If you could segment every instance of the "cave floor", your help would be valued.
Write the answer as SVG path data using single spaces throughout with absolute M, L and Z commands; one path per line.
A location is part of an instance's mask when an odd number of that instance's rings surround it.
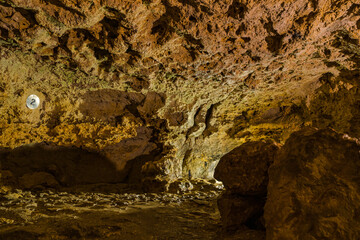
M 216 204 L 216 199 L 219 193 L 215 191 L 177 194 L 164 193 L 158 194 L 121 193 L 67 192 L 57 192 L 49 190 L 31 191 L 14 190 L 7 193 L 0 194 L 0 239 L 15 240 L 38 239 L 122 239 L 126 240 L 153 239 L 218 239 L 221 228 L 220 217 Z

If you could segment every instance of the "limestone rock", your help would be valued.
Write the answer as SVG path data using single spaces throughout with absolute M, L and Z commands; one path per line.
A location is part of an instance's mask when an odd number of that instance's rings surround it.
M 214 177 L 220 181 L 222 181 L 226 189 L 230 190 L 233 193 L 239 193 L 244 195 L 259 194 L 266 193 L 266 189 L 268 181 L 267 171 L 269 166 L 273 162 L 275 155 L 279 148 L 275 143 L 271 142 L 258 141 L 256 142 L 247 142 L 236 148 L 222 157 L 215 170 Z
M 269 171 L 268 198 L 265 207 L 265 218 L 267 234 L 267 239 L 307 239 L 311 240 L 320 239 L 360 239 L 360 216 L 359 212 L 360 206 L 360 180 L 359 176 L 360 168 L 360 146 L 358 141 L 329 129 L 321 130 L 306 128 L 292 134 L 280 151 Z
M 150 177 L 146 177 L 142 179 L 142 181 L 141 186 L 143 191 L 146 192 L 152 192 L 150 193 L 159 192 L 163 192 L 167 190 L 168 179 L 160 177 L 154 177 L 156 178 Z

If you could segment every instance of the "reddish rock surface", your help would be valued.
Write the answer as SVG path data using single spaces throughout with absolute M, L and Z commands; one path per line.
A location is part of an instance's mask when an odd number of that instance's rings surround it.
M 25 188 L 35 188 L 104 183 L 140 183 L 145 191 L 174 191 L 187 190 L 186 182 L 199 178 L 212 179 L 218 160 L 237 146 L 250 141 L 269 140 L 282 143 L 294 132 L 305 126 L 324 128 L 329 127 L 353 137 L 360 138 L 360 99 L 359 95 L 360 57 L 360 4 L 353 0 L 330 1 L 326 0 L 223 0 L 122 0 L 76 0 L 0 0 L 0 104 L 1 192 L 4 183 Z M 229 196 L 235 194 L 234 198 L 263 196 L 266 191 L 266 171 L 275 147 L 266 156 L 267 148 L 253 147 L 264 160 L 247 153 L 235 168 L 226 166 L 218 173 L 229 190 L 220 206 L 223 212 L 232 213 L 234 209 L 241 209 L 233 216 L 223 215 L 236 225 L 245 221 L 238 216 L 246 201 L 233 202 Z M 309 231 L 305 238 L 327 237 L 325 229 L 341 229 L 334 231 L 334 238 L 357 238 L 356 225 L 350 232 L 344 227 L 355 223 L 347 208 L 341 208 L 336 197 L 327 204 L 340 212 L 341 220 L 332 220 L 330 215 L 316 223 L 268 222 L 270 239 L 282 233 L 275 229 L 282 224 L 292 225 L 283 233 L 295 238 L 302 235 L 302 230 L 290 228 L 300 226 Z M 25 101 L 30 94 L 37 94 L 41 100 L 39 108 L 32 110 L 26 108 Z M 347 200 L 356 180 L 355 176 L 343 190 L 335 193 Z M 264 232 L 244 227 L 243 232 L 251 239 L 264 237 Z M 313 133 L 335 154 L 345 151 L 333 152 L 322 134 Z M 289 207 L 274 213 L 283 221 Z M 296 196 L 302 192 L 294 191 L 294 206 L 305 199 Z M 312 173 L 319 177 L 325 171 L 335 175 L 333 168 Z M 317 208 L 316 216 L 324 216 L 322 206 Z M 298 220 L 317 219 L 299 214 Z M 298 186 L 284 193 L 284 199 L 290 200 L 287 194 Z M 330 184 L 324 178 L 320 188 Z M 317 154 L 310 146 L 308 154 Z M 57 150 L 49 155 L 48 147 Z M 298 166 L 290 166 L 291 171 L 296 171 Z M 331 167 L 321 156 L 315 162 L 319 159 Z M 349 201 L 355 212 L 357 206 Z M 312 186 L 310 179 L 305 186 Z
M 28 144 L 47 142 L 60 146 L 75 147 L 106 154 L 105 149 L 111 149 L 111 155 L 120 142 L 127 139 L 149 139 L 145 136 L 138 136 L 137 128 L 144 127 L 151 129 L 150 145 L 155 146 L 158 151 L 143 155 L 153 155 L 147 161 L 157 161 L 150 166 L 159 166 L 159 181 L 174 181 L 179 178 L 212 178 L 215 167 L 220 158 L 232 149 L 249 140 L 272 139 L 281 142 L 302 126 L 330 127 L 360 138 L 358 96 L 360 20 L 358 3 L 348 0 L 336 1 L 318 0 L 276 1 L 272 0 L 252 1 L 228 0 L 184 1 L 180 0 L 124 1 L 103 0 L 87 1 L 1 0 L 0 8 L 0 146 L 13 149 Z M 29 94 L 37 94 L 41 101 L 40 107 L 32 111 L 25 107 L 24 102 Z M 152 174 L 145 171 L 148 167 L 135 167 L 147 177 Z M 123 162 L 131 163 L 138 160 L 126 158 Z M 127 153 L 120 151 L 114 155 L 121 156 Z

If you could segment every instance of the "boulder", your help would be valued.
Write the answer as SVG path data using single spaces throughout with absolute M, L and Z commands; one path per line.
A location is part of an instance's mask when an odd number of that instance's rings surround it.
M 221 219 L 225 232 L 235 232 L 245 226 L 250 229 L 259 230 L 264 230 L 264 225 L 262 220 L 263 212 L 263 208 L 265 204 L 267 186 L 268 182 L 268 175 L 267 173 L 269 166 L 273 161 L 279 146 L 273 142 L 269 141 L 258 141 L 254 142 L 248 142 L 241 145 L 222 157 L 215 170 L 215 178 L 223 182 L 226 190 L 218 199 L 218 207 L 221 215 Z
M 360 146 L 357 140 L 329 129 L 318 130 L 313 128 L 306 128 L 292 134 L 280 151 L 269 171 L 268 197 L 266 202 L 264 215 L 266 226 L 266 239 L 305 239 L 309 240 L 322 239 L 360 239 L 360 152 Z
M 267 172 L 268 168 L 273 161 L 275 155 L 279 147 L 279 146 L 272 142 L 268 141 L 258 141 L 254 142 L 247 142 L 236 148 L 222 157 L 215 170 L 214 176 L 217 180 L 222 181 L 226 189 L 230 190 L 233 193 L 238 193 L 244 195 L 250 195 L 265 194 L 268 180 Z

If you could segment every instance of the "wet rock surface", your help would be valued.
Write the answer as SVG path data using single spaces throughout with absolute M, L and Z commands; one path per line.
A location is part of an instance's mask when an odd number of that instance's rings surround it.
M 219 192 L 214 191 L 202 192 L 198 191 L 180 195 L 168 193 L 158 194 L 124 193 L 66 192 L 58 192 L 49 190 L 33 192 L 28 191 L 14 190 L 15 191 L 0 194 L 0 239 L 16 239 L 125 239 L 205 239 L 217 239 L 222 238 L 219 231 L 219 214 L 216 207 L 216 198 Z
M 360 199 L 359 189 L 360 185 L 359 177 L 360 165 L 360 147 L 358 139 L 351 138 L 347 135 L 340 134 L 330 129 L 319 130 L 311 128 L 306 128 L 291 135 L 280 151 L 274 163 L 269 170 L 269 178 L 268 195 L 265 207 L 266 239 L 358 239 L 360 235 L 360 230 L 359 226 L 360 220 L 358 211 Z

